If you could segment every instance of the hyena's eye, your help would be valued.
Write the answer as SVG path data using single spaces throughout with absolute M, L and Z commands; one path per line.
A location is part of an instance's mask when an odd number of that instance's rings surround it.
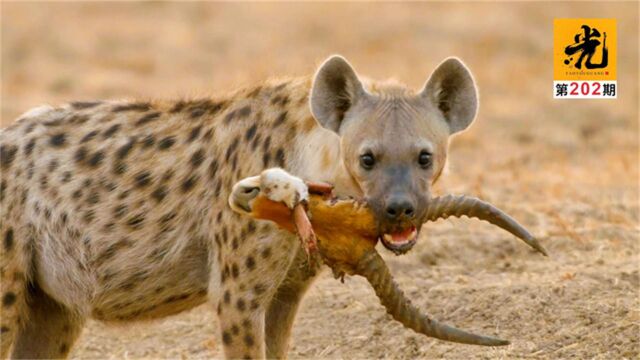
M 423 150 L 419 155 L 418 162 L 420 166 L 424 169 L 428 169 L 431 166 L 432 162 L 432 154 L 425 150 Z
M 375 164 L 375 159 L 372 153 L 366 153 L 360 156 L 360 163 L 363 168 L 367 170 L 371 170 Z

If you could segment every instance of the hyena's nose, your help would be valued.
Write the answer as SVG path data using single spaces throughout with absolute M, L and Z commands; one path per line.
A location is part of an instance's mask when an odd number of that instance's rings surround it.
M 397 197 L 395 198 L 389 199 L 385 210 L 385 214 L 388 219 L 394 221 L 408 219 L 413 219 L 415 214 L 415 209 L 413 204 L 408 198 L 402 197 Z
M 259 184 L 259 177 L 255 177 L 246 179 L 240 182 L 235 185 L 229 198 L 229 204 L 233 209 L 238 210 L 249 213 L 252 211 L 251 204 L 252 200 L 256 198 L 260 192 L 260 187 L 256 185 Z

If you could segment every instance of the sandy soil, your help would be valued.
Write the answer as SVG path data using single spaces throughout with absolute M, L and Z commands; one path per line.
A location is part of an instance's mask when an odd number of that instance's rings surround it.
M 463 58 L 474 72 L 481 91 L 481 108 L 476 125 L 452 142 L 449 172 L 436 187 L 436 193 L 454 192 L 479 195 L 508 211 L 536 234 L 552 255 L 548 258 L 538 256 L 508 234 L 479 221 L 453 219 L 428 225 L 415 249 L 401 258 L 385 254 L 396 278 L 415 303 L 436 318 L 467 329 L 511 339 L 513 345 L 499 349 L 456 345 L 420 337 L 390 320 L 363 279 L 351 278 L 342 284 L 325 273 L 308 294 L 296 321 L 290 357 L 295 358 L 638 358 L 640 354 L 639 190 L 638 95 L 638 3 L 536 3 L 369 4 L 63 3 L 31 4 L 2 2 L 2 18 L 2 125 L 8 124 L 22 112 L 36 105 L 79 99 L 138 97 L 173 97 L 220 92 L 273 76 L 311 73 L 324 56 L 340 52 L 349 58 L 361 73 L 377 79 L 392 76 L 419 88 L 437 63 L 451 54 Z M 561 17 L 610 17 L 618 19 L 618 49 L 619 99 L 604 101 L 552 101 L 552 20 Z M 200 358 L 221 356 L 221 345 L 215 337 L 216 319 L 210 308 L 204 307 L 160 321 L 124 328 L 90 322 L 70 356 L 77 358 Z

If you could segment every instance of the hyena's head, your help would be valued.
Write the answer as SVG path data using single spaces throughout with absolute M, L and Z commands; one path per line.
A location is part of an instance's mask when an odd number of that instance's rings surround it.
M 430 196 L 430 187 L 440 175 L 446 162 L 448 140 L 451 135 L 467 128 L 475 118 L 478 105 L 477 91 L 472 76 L 464 64 L 456 58 L 448 58 L 433 72 L 422 90 L 416 93 L 397 85 L 391 86 L 364 85 L 348 62 L 340 56 L 333 56 L 322 64 L 315 76 L 310 98 L 311 110 L 314 116 L 324 127 L 338 133 L 341 138 L 341 153 L 347 170 L 363 192 L 367 201 L 374 210 L 378 221 L 380 237 L 387 248 L 397 253 L 405 252 L 414 246 Z

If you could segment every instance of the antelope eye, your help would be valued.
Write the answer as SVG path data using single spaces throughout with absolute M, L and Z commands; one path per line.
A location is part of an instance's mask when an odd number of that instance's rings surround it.
M 360 163 L 363 168 L 367 170 L 371 170 L 375 164 L 375 160 L 374 156 L 370 153 L 366 153 L 360 156 Z
M 426 169 L 430 167 L 432 163 L 432 154 L 426 151 L 422 151 L 419 155 L 418 162 L 419 164 L 422 168 Z

